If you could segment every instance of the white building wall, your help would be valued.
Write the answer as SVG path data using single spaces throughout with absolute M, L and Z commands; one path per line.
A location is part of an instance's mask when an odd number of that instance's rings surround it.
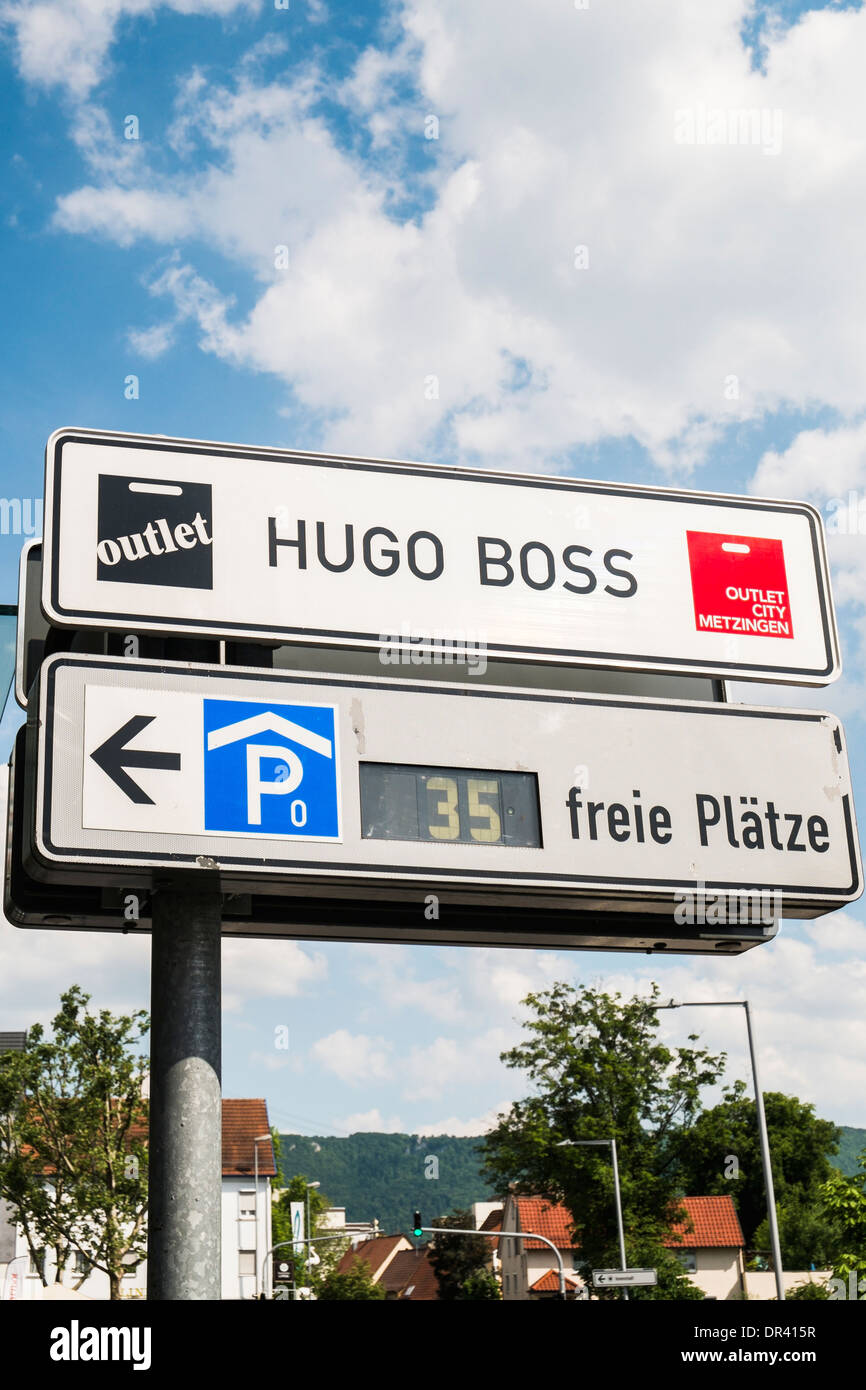
M 691 1281 L 709 1297 L 721 1300 L 742 1299 L 741 1268 L 741 1251 L 735 1247 L 729 1248 L 719 1247 L 698 1249 L 694 1252 L 696 1257 L 696 1269 L 688 1274 Z
M 260 1176 L 258 1190 L 258 1218 L 241 1213 L 256 1210 L 255 1179 L 249 1176 L 223 1177 L 222 1183 L 222 1253 L 221 1282 L 222 1298 L 231 1300 L 253 1298 L 261 1291 L 270 1292 L 271 1284 L 270 1260 L 266 1258 L 271 1247 L 271 1203 L 270 1180 Z
M 255 1208 L 254 1180 L 246 1177 L 223 1177 L 221 1203 L 221 1297 L 225 1300 L 254 1298 L 257 1290 L 257 1275 L 261 1287 L 262 1268 L 271 1245 L 271 1194 L 269 1177 L 259 1177 L 258 1220 L 241 1216 L 241 1196 L 248 1197 Z M 30 1272 L 30 1257 L 25 1238 L 20 1230 L 16 1233 L 17 1268 L 21 1276 L 18 1282 L 22 1299 L 37 1300 L 42 1299 L 43 1287 L 39 1274 Z M 94 1300 L 109 1300 L 109 1276 L 95 1269 L 87 1276 L 78 1291 L 81 1296 Z M 145 1299 L 147 1284 L 147 1267 L 145 1261 L 122 1280 L 122 1298 Z M 67 1265 L 63 1280 L 64 1286 L 73 1290 L 80 1277 L 74 1267 L 74 1254 Z M 249 1274 L 241 1274 L 241 1253 L 253 1257 L 243 1263 L 251 1267 Z M 270 1293 L 270 1260 L 265 1265 L 265 1292 Z M 53 1283 L 54 1263 L 49 1252 L 48 1265 L 48 1280 Z M 258 1245 L 256 1249 L 256 1226 L 258 1226 Z M 256 1273 L 251 1270 L 254 1262 Z
M 753 1301 L 776 1300 L 775 1274 L 771 1271 L 754 1271 L 746 1273 L 745 1278 L 748 1299 Z M 786 1293 L 797 1287 L 809 1282 L 825 1284 L 832 1278 L 832 1270 L 818 1270 L 814 1271 L 783 1271 L 783 1283 Z M 846 1296 L 848 1291 L 846 1282 Z

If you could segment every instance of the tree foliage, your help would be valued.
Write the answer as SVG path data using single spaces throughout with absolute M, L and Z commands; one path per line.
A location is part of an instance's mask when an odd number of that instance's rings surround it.
M 308 1172 L 319 1178 L 334 1203 L 345 1206 L 350 1219 L 358 1221 L 378 1219 L 382 1233 L 409 1232 L 413 1209 L 420 1208 L 426 1215 L 435 1216 L 496 1196 L 489 1183 L 482 1178 L 478 1138 L 439 1135 L 426 1138 L 411 1134 L 365 1132 L 344 1136 L 311 1136 L 283 1133 L 281 1165 L 285 1179 L 297 1172 Z
M 444 1301 L 463 1300 L 478 1297 L 486 1300 L 492 1296 L 486 1279 L 480 1279 L 476 1276 L 486 1275 L 491 1262 L 493 1241 L 484 1235 L 447 1235 L 448 1229 L 472 1230 L 474 1225 L 471 1210 L 458 1209 L 433 1221 L 433 1225 L 444 1233 L 435 1236 L 430 1247 L 430 1262 L 438 1281 L 439 1299 Z
M 272 1206 L 272 1246 L 278 1245 L 293 1238 L 290 1206 L 292 1202 L 303 1202 L 305 1207 L 305 1223 L 308 1209 L 310 1229 L 304 1234 L 313 1237 L 312 1254 L 310 1245 L 304 1245 L 303 1253 L 295 1256 L 297 1273 L 296 1282 L 298 1286 L 311 1288 L 316 1298 L 321 1297 L 320 1289 L 325 1279 L 334 1272 L 350 1242 L 348 1238 L 316 1240 L 316 1236 L 326 1236 L 332 1233 L 323 1224 L 324 1215 L 331 1205 L 329 1198 L 318 1188 L 308 1188 L 309 1179 L 303 1174 L 296 1174 L 289 1180 Z M 278 1167 L 280 1162 L 280 1137 L 275 1134 L 275 1150 Z
M 0 1195 L 10 1204 L 13 1220 L 23 1229 L 31 1254 L 40 1266 L 43 1250 L 55 1251 L 56 1281 L 60 1283 L 73 1251 L 108 1276 L 111 1299 L 120 1298 L 122 1276 L 146 1257 L 147 1164 L 145 1139 L 147 1116 L 141 1093 L 147 1059 L 133 1052 L 149 1028 L 144 1011 L 116 1017 L 104 1009 L 93 1015 L 86 1010 L 90 997 L 75 985 L 61 995 L 61 1008 L 53 1020 L 50 1041 L 39 1023 L 30 1030 L 24 1051 L 0 1055 Z
M 834 1171 L 827 1155 L 836 1151 L 840 1134 L 839 1127 L 816 1116 L 814 1106 L 782 1093 L 764 1092 L 764 1099 L 783 1260 L 789 1269 L 820 1267 L 831 1262 L 838 1245 L 838 1229 L 821 1210 L 819 1191 Z M 723 1102 L 699 1115 L 689 1133 L 682 1135 L 677 1149 L 683 1187 L 686 1192 L 704 1195 L 730 1194 L 737 1209 L 747 1247 L 766 1253 L 770 1250 L 766 1196 L 755 1104 L 748 1096 L 745 1083 L 738 1080 L 725 1089 Z
M 866 1277 L 866 1148 L 859 1156 L 860 1173 L 849 1179 L 836 1172 L 821 1186 L 820 1195 L 825 1211 L 830 1218 L 837 1221 L 841 1230 L 841 1248 L 833 1262 L 833 1275 L 846 1282 L 853 1272 L 858 1282 Z
M 627 1254 L 631 1264 L 637 1251 L 657 1249 L 680 1214 L 676 1141 L 693 1123 L 700 1109 L 702 1088 L 718 1081 L 726 1058 L 692 1045 L 671 1049 L 658 1040 L 657 984 L 648 998 L 624 999 L 587 987 L 577 989 L 562 983 L 525 999 L 532 1013 L 525 1025 L 526 1040 L 501 1056 L 506 1064 L 527 1074 L 535 1092 L 510 1108 L 483 1142 L 487 1176 L 503 1191 L 506 1187 L 566 1204 L 572 1213 L 585 1282 L 593 1268 L 619 1266 L 611 1154 L 608 1146 L 576 1147 L 569 1141 L 613 1138 L 617 1141 Z

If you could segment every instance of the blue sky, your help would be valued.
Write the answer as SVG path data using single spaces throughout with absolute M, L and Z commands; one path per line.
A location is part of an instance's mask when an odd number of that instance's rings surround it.
M 4 176 L 0 196 L 3 410 L 0 414 L 0 495 L 41 497 L 43 445 L 64 424 L 549 472 L 810 499 L 830 516 L 833 497 L 866 496 L 862 326 L 864 320 L 862 92 L 866 20 L 861 4 L 751 6 L 743 1 L 573 6 L 566 0 L 424 0 L 348 6 L 296 0 L 285 11 L 261 0 L 7 0 L 0 4 Z M 836 1121 L 866 1125 L 866 919 L 861 905 L 810 924 L 786 923 L 780 941 L 737 960 L 707 962 L 556 953 L 236 942 L 225 945 L 225 1094 L 266 1095 L 274 1122 L 309 1133 L 374 1128 L 475 1133 L 523 1086 L 497 1059 L 518 1035 L 521 997 L 562 977 L 643 993 L 653 977 L 681 996 L 754 1000 L 767 1086 L 803 1096 Z M 0 929 L 0 1025 L 13 1028 L 50 1015 L 61 989 L 76 979 L 111 1008 L 147 1004 L 148 943 L 132 939 L 17 932 Z M 735 687 L 734 699 L 828 707 L 845 718 L 859 804 L 866 805 L 862 718 L 866 516 L 854 533 L 829 536 L 846 675 L 826 693 Z M 763 112 L 752 138 L 684 139 L 708 113 Z M 732 1074 L 745 1072 L 744 1043 L 726 1011 L 700 1019 L 708 1044 L 730 1050 Z M 21 536 L 0 535 L 0 601 L 13 601 Z M 684 1038 L 685 1017 L 668 1015 L 664 1031 Z M 123 394 L 128 375 L 139 377 L 138 399 Z M 273 1045 L 279 1027 L 289 1027 L 290 1049 Z

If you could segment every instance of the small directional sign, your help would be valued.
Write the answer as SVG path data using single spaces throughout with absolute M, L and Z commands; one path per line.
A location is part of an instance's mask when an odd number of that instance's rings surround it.
M 682 925 L 708 929 L 825 913 L 860 896 L 861 874 L 850 781 L 839 720 L 818 712 L 415 683 L 296 672 L 258 671 L 58 654 L 43 663 L 37 713 L 28 726 L 29 839 L 24 862 L 36 879 L 150 887 L 170 870 L 216 874 L 229 892 L 346 891 L 371 898 L 416 894 L 420 913 L 444 892 L 455 901 L 673 913 Z
M 623 1270 L 612 1269 L 600 1270 L 593 1270 L 592 1276 L 594 1287 L 617 1287 L 652 1286 L 657 1284 L 657 1270 L 649 1268 L 636 1268 Z

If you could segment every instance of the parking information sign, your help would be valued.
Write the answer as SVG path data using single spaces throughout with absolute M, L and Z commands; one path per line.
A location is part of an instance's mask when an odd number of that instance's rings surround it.
M 860 896 L 860 865 L 842 727 L 834 717 L 814 712 L 418 683 L 61 655 L 44 662 L 28 737 L 29 787 L 34 790 L 28 872 L 47 880 L 150 885 L 172 868 L 217 873 L 227 890 L 275 892 L 343 884 L 359 895 L 396 887 L 420 895 L 441 889 L 470 900 L 666 911 L 704 891 L 752 902 L 756 915 L 818 915 Z
M 450 662 L 480 644 L 489 658 L 823 685 L 840 674 L 838 648 L 820 515 L 804 503 L 229 446 L 180 440 L 65 430 L 52 435 L 47 451 L 43 609 L 56 626 L 181 633 L 384 650 L 398 662 L 414 651 Z

